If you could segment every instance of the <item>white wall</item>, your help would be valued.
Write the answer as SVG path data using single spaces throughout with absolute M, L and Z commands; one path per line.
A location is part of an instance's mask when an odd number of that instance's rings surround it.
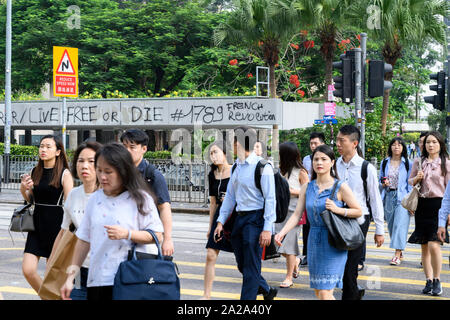
M 283 107 L 283 117 L 281 127 L 280 129 L 285 130 L 289 130 L 293 129 L 302 128 L 312 127 L 314 124 L 314 120 L 318 119 L 322 119 L 324 114 L 324 103 L 310 103 L 288 102 L 283 102 L 282 109 Z M 350 108 L 346 106 L 336 106 L 336 116 L 346 118 L 347 118 L 353 115 L 350 112 Z

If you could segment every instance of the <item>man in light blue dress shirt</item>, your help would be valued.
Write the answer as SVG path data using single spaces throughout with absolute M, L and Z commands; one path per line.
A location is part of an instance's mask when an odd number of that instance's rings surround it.
M 269 286 L 261 274 L 261 266 L 262 248 L 270 244 L 276 216 L 276 204 L 274 172 L 270 164 L 265 165 L 261 177 L 261 191 L 255 186 L 255 169 L 259 161 L 264 159 L 251 152 L 256 141 L 256 131 L 247 127 L 240 127 L 235 129 L 234 149 L 238 156 L 236 168 L 232 174 L 227 189 L 226 195 L 221 207 L 216 230 L 214 232 L 215 238 L 218 242 L 222 236 L 223 226 L 235 208 L 237 213 L 231 236 L 231 240 L 239 271 L 243 274 L 243 280 L 241 295 L 241 300 L 255 300 L 258 294 L 262 293 L 265 300 L 272 300 L 276 295 L 278 290 Z
M 438 236 L 441 241 L 444 242 L 446 233 L 446 223 L 449 218 L 450 214 L 450 183 L 447 183 L 447 186 L 445 192 L 439 212 L 438 232 Z

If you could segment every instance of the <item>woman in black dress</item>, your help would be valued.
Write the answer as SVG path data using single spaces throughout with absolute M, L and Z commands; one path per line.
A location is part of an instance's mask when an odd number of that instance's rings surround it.
M 62 142 L 58 137 L 51 135 L 42 137 L 39 148 L 39 160 L 37 165 L 32 171 L 31 176 L 27 174 L 23 175 L 21 183 L 20 190 L 25 200 L 30 202 L 32 197 L 35 203 L 34 218 L 35 231 L 28 233 L 22 265 L 23 274 L 30 285 L 37 293 L 43 281 L 37 272 L 38 264 L 40 257 L 49 257 L 56 237 L 59 231 L 63 218 L 63 200 L 69 193 L 73 187 L 73 180 L 69 170 L 67 159 Z
M 220 251 L 233 252 L 230 240 L 224 237 L 216 243 L 214 240 L 214 231 L 217 225 L 217 219 L 219 215 L 221 205 L 224 198 L 231 173 L 231 165 L 229 165 L 226 158 L 226 154 L 221 143 L 214 143 L 210 148 L 210 157 L 212 162 L 209 177 L 210 212 L 210 218 L 209 229 L 207 235 L 208 241 L 206 245 L 207 251 L 204 280 L 204 292 L 203 299 L 210 299 L 212 287 L 215 275 L 215 264 Z

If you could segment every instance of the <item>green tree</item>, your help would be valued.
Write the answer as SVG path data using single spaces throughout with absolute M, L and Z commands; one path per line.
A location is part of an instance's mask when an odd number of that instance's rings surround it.
M 270 86 L 270 96 L 274 98 L 276 94 L 275 67 L 279 61 L 280 49 L 288 43 L 290 39 L 300 27 L 300 18 L 293 6 L 294 2 L 291 0 L 278 0 L 274 1 L 264 0 L 239 0 L 225 22 L 221 23 L 214 31 L 214 41 L 216 45 L 222 44 L 225 40 L 229 43 L 246 47 L 251 48 L 256 51 L 261 50 L 264 61 L 269 68 Z
M 351 23 L 352 13 L 355 9 L 355 1 L 345 0 L 296 0 L 294 6 L 297 9 L 299 14 L 307 23 L 320 40 L 320 52 L 322 57 L 325 62 L 325 97 L 327 94 L 328 85 L 332 85 L 332 64 L 335 57 L 337 46 L 337 39 L 341 37 L 341 32 L 350 29 Z

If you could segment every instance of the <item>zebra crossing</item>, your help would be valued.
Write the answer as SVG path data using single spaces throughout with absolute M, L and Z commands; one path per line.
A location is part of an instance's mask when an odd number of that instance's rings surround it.
M 441 297 L 435 297 L 421 293 L 425 283 L 425 278 L 420 263 L 421 250 L 419 246 L 409 244 L 404 252 L 405 259 L 400 266 L 391 266 L 389 263 L 394 253 L 394 249 L 389 248 L 389 235 L 385 234 L 385 244 L 378 249 L 373 242 L 375 227 L 372 223 L 367 238 L 367 251 L 365 269 L 359 273 L 358 283 L 366 289 L 365 300 L 450 300 L 450 274 L 449 261 L 450 249 L 447 244 L 442 247 L 443 264 L 441 278 L 443 293 Z M 173 218 L 173 238 L 175 245 L 174 259 L 180 272 L 181 290 L 181 300 L 199 300 L 203 294 L 203 279 L 206 257 L 206 234 L 208 230 L 209 217 L 205 215 L 174 213 Z M 21 271 L 21 259 L 25 240 L 21 234 L 14 234 L 15 245 L 13 245 L 6 230 L 0 227 L 0 292 L 4 299 L 19 300 L 38 300 L 39 298 L 23 278 Z M 232 253 L 220 252 L 215 269 L 216 275 L 212 292 L 212 299 L 229 300 L 238 300 L 240 296 L 242 277 L 237 269 L 234 257 Z M 286 289 L 280 287 L 276 300 L 317 300 L 309 284 L 309 275 L 307 267 L 301 267 L 298 278 L 294 280 L 294 286 Z M 269 284 L 276 287 L 283 281 L 286 273 L 284 257 L 275 260 L 262 261 L 262 274 Z M 45 272 L 45 261 L 40 261 L 39 272 Z M 340 300 L 341 290 L 335 289 L 335 298 Z M 413 219 L 410 228 L 410 233 L 414 230 Z M 300 248 L 302 244 L 300 236 L 299 241 Z

